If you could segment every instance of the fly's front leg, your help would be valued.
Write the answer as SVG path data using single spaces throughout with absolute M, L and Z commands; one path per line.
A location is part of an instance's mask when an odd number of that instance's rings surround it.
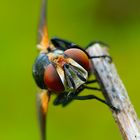
M 112 62 L 112 57 L 111 57 L 108 55 L 101 55 L 99 56 L 89 56 L 89 59 L 93 59 L 104 58 L 108 58 L 110 63 Z M 95 41 L 97 42 L 93 42 L 89 44 L 87 48 L 88 48 L 95 45 L 99 45 L 103 47 L 108 47 L 108 45 L 100 41 Z
M 89 59 L 93 59 L 102 58 L 108 58 L 110 63 L 112 62 L 112 57 L 111 57 L 108 55 L 102 55 L 100 56 L 89 56 Z

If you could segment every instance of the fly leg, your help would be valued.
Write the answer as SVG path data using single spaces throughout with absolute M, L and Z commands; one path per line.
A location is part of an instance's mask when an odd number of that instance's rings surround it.
M 95 99 L 105 104 L 111 108 L 113 110 L 117 112 L 119 111 L 119 109 L 115 107 L 109 102 L 98 97 L 94 95 L 90 95 L 80 96 L 77 94 L 77 96 L 73 96 L 72 99 L 79 100 L 84 100 Z M 87 89 L 97 91 L 101 91 L 101 89 L 96 87 L 92 87 L 85 85 L 83 85 L 82 88 L 82 90 Z M 88 82 L 89 84 L 93 82 L 94 84 L 96 80 L 92 80 Z
M 90 80 L 85 83 L 87 84 L 96 83 L 97 82 L 96 78 L 95 80 Z
M 112 57 L 111 57 L 107 55 L 102 55 L 100 56 L 89 56 L 89 59 L 93 59 L 102 58 L 106 59 L 104 58 L 108 58 L 110 63 L 112 62 Z
M 88 48 L 92 46 L 97 45 L 97 44 L 104 47 L 108 47 L 108 45 L 100 41 L 96 41 L 91 43 L 85 48 Z M 104 58 L 108 58 L 110 63 L 112 62 L 112 58 L 110 56 L 106 55 L 103 55 L 99 56 L 89 56 L 89 59 Z
M 107 101 L 100 98 L 94 95 L 86 95 L 84 96 L 77 96 L 73 97 L 73 99 L 78 100 L 86 100 L 95 99 L 110 107 L 111 109 L 117 112 L 120 110 L 109 103 Z
M 83 84 L 84 89 L 88 89 L 92 90 L 101 91 L 101 89 L 96 87 L 92 87 L 84 85 Z

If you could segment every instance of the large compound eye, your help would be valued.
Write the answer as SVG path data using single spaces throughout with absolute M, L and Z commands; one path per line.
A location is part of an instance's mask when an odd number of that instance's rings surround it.
M 68 56 L 74 60 L 84 68 L 88 71 L 90 70 L 89 59 L 86 53 L 83 51 L 79 49 L 75 48 L 70 48 L 72 49 L 67 49 L 64 53 Z
M 44 77 L 44 82 L 49 90 L 53 91 L 57 93 L 64 91 L 64 87 L 62 82 L 55 68 L 52 64 L 50 64 L 46 67 Z

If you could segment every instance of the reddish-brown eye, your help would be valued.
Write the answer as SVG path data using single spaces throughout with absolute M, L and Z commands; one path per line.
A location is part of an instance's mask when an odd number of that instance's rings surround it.
M 50 64 L 46 67 L 44 77 L 44 81 L 48 89 L 57 93 L 64 91 L 64 87 L 62 82 L 55 68 L 52 64 Z
M 75 48 L 70 48 L 72 49 L 67 49 L 64 53 L 68 56 L 74 60 L 84 68 L 88 71 L 90 70 L 89 59 L 86 53 L 83 51 L 79 49 Z

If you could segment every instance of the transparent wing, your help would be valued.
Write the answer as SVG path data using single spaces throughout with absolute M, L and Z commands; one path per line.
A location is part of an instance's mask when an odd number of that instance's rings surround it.
M 47 13 L 46 15 L 47 9 L 47 0 L 42 0 L 41 12 L 39 25 L 38 30 L 38 43 L 40 46 L 38 47 L 47 48 L 49 45 L 48 31 L 47 28 L 47 17 L 46 19 L 47 15 L 46 17 Z
M 46 118 L 48 110 L 48 106 L 49 100 L 50 97 L 48 92 L 44 90 L 42 92 L 37 94 L 37 113 L 39 124 L 41 136 L 41 140 L 46 140 Z

